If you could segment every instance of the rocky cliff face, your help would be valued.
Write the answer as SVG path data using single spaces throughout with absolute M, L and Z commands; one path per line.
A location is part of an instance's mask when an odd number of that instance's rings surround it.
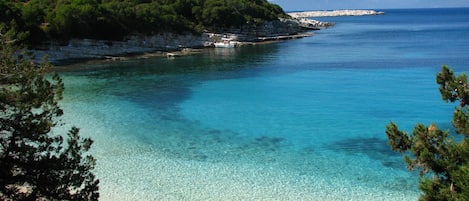
M 228 36 L 241 42 L 253 42 L 269 40 L 274 40 L 278 37 L 285 36 L 289 36 L 301 33 L 305 31 L 298 20 L 281 19 L 283 20 L 265 22 L 259 25 L 246 25 L 239 28 L 226 29 L 222 30 L 217 30 L 218 34 L 208 33 L 197 35 L 190 33 L 179 34 L 169 33 L 165 33 L 149 36 L 132 36 L 122 41 L 111 41 L 84 39 L 76 39 L 70 40 L 66 46 L 62 46 L 54 44 L 50 44 L 46 50 L 33 50 L 36 56 L 39 58 L 47 54 L 51 62 L 56 64 L 67 63 L 71 61 L 97 59 L 106 59 L 124 55 L 135 54 L 142 54 L 147 52 L 168 51 L 174 51 L 186 48 L 198 48 L 209 47 L 223 38 Z
M 56 64 L 67 63 L 78 60 L 103 59 L 111 58 L 118 56 L 136 54 L 142 54 L 146 52 L 167 51 L 177 50 L 188 47 L 195 48 L 204 47 L 210 45 L 207 41 L 209 41 L 209 34 L 196 35 L 188 33 L 183 34 L 165 33 L 149 36 L 132 36 L 125 40 L 121 41 L 94 40 L 88 39 L 71 39 L 66 46 L 62 46 L 54 44 L 50 44 L 48 48 L 44 50 L 32 50 L 38 59 L 45 55 L 48 55 L 51 62 Z

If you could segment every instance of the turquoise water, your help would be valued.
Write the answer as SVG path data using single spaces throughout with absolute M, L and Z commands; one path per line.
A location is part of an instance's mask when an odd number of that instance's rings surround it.
M 436 123 L 439 127 L 451 129 L 450 118 L 455 105 L 442 102 L 435 81 L 435 75 L 443 64 L 448 64 L 458 72 L 466 72 L 469 68 L 469 9 L 422 9 L 418 10 L 386 10 L 386 15 L 374 16 L 321 18 L 320 20 L 337 22 L 333 28 L 319 31 L 312 37 L 271 44 L 250 46 L 233 49 L 206 49 L 200 54 L 172 59 L 160 58 L 125 61 L 108 64 L 77 66 L 72 71 L 62 73 L 66 87 L 66 95 L 63 104 L 66 122 L 81 128 L 82 135 L 91 136 L 95 141 L 93 152 L 98 160 L 96 171 L 101 180 L 101 200 L 284 200 L 288 199 L 321 200 L 416 200 L 419 194 L 416 174 L 407 171 L 400 155 L 390 151 L 386 144 L 385 127 L 392 120 L 402 128 L 410 131 L 415 123 Z

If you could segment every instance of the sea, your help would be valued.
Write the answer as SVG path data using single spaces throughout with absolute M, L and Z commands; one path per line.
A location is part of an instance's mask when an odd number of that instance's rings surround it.
M 452 113 L 457 104 L 444 102 L 439 93 L 436 76 L 443 65 L 448 65 L 457 73 L 467 73 L 469 69 L 469 8 L 441 8 L 437 9 L 384 9 L 385 15 L 365 16 L 323 17 L 314 19 L 336 23 L 333 27 L 316 31 L 312 37 L 232 48 L 207 48 L 196 54 L 173 58 L 160 57 L 143 59 L 133 59 L 108 63 L 73 65 L 60 72 L 66 87 L 64 98 L 61 104 L 65 114 L 61 121 L 66 124 L 53 132 L 61 133 L 73 126 L 79 127 L 82 136 L 91 138 L 95 141 L 90 152 L 97 160 L 95 172 L 100 181 L 100 200 L 417 200 L 421 193 L 418 188 L 418 172 L 408 170 L 402 156 L 390 150 L 385 133 L 386 124 L 393 122 L 410 134 L 416 123 L 436 124 L 439 128 L 452 131 Z

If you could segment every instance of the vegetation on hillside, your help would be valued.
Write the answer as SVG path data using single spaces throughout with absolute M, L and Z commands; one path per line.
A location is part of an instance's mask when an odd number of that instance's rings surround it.
M 403 154 L 409 169 L 417 169 L 420 173 L 420 188 L 424 193 L 419 200 L 469 200 L 469 93 L 469 88 L 466 74 L 462 74 L 455 76 L 453 71 L 446 66 L 442 66 L 442 71 L 437 74 L 437 81 L 443 100 L 447 102 L 459 102 L 459 106 L 454 110 L 452 123 L 454 127 L 455 134 L 450 133 L 450 131 L 442 131 L 433 124 L 427 127 L 423 124 L 417 124 L 410 136 L 404 131 L 399 130 L 395 123 L 390 123 L 386 129 L 386 133 L 389 139 L 389 144 L 393 150 Z
M 0 22 L 28 34 L 27 41 L 32 44 L 51 39 L 65 41 L 72 38 L 113 39 L 119 39 L 132 34 L 152 34 L 160 32 L 201 32 L 205 30 L 214 30 L 221 28 L 237 27 L 246 24 L 254 24 L 277 19 L 286 15 L 280 7 L 265 0 L 12 0 L 0 0 Z
M 99 196 L 98 189 L 98 181 L 92 171 L 95 165 L 95 159 L 90 155 L 85 155 L 92 143 L 92 139 L 79 137 L 79 128 L 73 128 L 67 133 L 57 133 L 52 131 L 54 127 L 63 124 L 60 119 L 64 112 L 59 106 L 58 102 L 62 97 L 64 86 L 60 77 L 55 74 L 49 74 L 50 65 L 45 61 L 36 65 L 29 59 L 28 55 L 20 53 L 14 45 L 17 41 L 15 31 L 8 31 L 0 25 L 0 200 L 97 200 Z

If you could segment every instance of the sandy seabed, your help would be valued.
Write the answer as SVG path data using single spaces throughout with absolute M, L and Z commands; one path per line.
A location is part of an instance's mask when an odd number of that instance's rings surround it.
M 158 150 L 148 145 L 142 145 L 141 142 L 129 140 L 124 142 L 116 139 L 107 139 L 106 144 L 113 144 L 95 155 L 99 163 L 96 170 L 96 174 L 100 180 L 100 200 L 254 200 L 370 200 L 416 200 L 417 196 L 414 191 L 399 191 L 392 188 L 396 186 L 390 186 L 387 190 L 379 186 L 374 187 L 361 185 L 357 182 L 341 178 L 342 174 L 348 175 L 348 169 L 341 172 L 332 172 L 330 177 L 320 171 L 324 164 L 310 164 L 302 158 L 290 161 L 277 161 L 271 158 L 287 153 L 253 153 L 251 162 L 240 163 L 235 160 L 219 161 L 209 161 L 170 156 L 163 151 Z M 354 165 L 352 160 L 345 159 L 339 165 Z M 358 179 L 366 180 L 366 168 L 364 168 L 363 175 L 357 175 Z M 317 168 L 320 172 L 312 173 Z M 100 143 L 98 138 L 96 147 Z M 300 169 L 307 169 L 302 173 Z M 383 179 L 383 186 L 387 185 Z M 333 165 L 338 163 L 330 161 Z M 292 169 L 292 165 L 297 167 Z
M 367 157 L 345 155 L 325 150 L 314 150 L 301 153 L 278 147 L 260 141 L 255 143 L 238 141 L 225 132 L 215 132 L 211 135 L 196 126 L 188 126 L 184 123 L 166 126 L 163 130 L 157 126 L 138 130 L 149 124 L 150 114 L 143 108 L 133 106 L 128 102 L 120 100 L 94 102 L 93 97 L 85 98 L 77 96 L 65 98 L 64 116 L 65 122 L 71 122 L 80 129 L 82 136 L 91 136 L 94 142 L 91 153 L 98 160 L 95 172 L 100 181 L 100 201 L 165 200 L 361 200 L 416 200 L 418 196 L 415 189 L 408 189 L 405 185 L 415 185 L 404 180 L 409 179 L 405 169 L 401 171 L 391 171 L 397 175 L 384 175 L 389 173 L 385 170 L 376 172 L 376 168 L 383 168 L 380 162 L 370 163 Z M 403 181 L 396 182 L 395 178 L 402 178 Z M 74 98 L 70 105 L 66 102 Z M 206 133 L 201 136 L 196 133 Z
M 96 172 L 100 180 L 100 200 L 415 200 L 416 198 L 404 193 L 390 192 L 380 192 L 343 182 L 335 178 L 325 178 L 302 175 L 293 175 L 286 170 L 276 167 L 266 168 L 253 164 L 236 164 L 214 163 L 176 159 L 169 159 L 150 150 L 132 150 L 134 155 L 129 155 L 126 149 L 121 149 L 122 152 L 101 158 L 101 164 Z

